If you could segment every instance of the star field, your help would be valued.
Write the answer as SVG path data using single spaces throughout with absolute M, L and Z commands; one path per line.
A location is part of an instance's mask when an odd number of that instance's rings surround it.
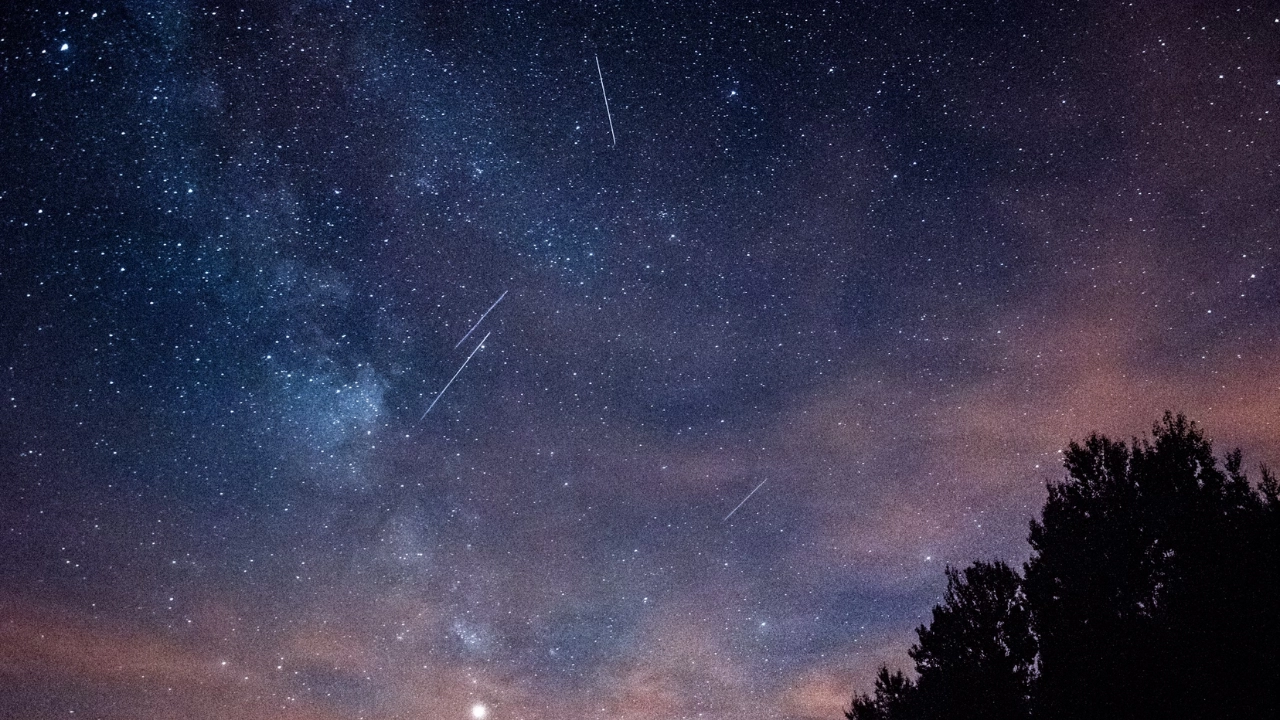
M 943 567 L 982 558 L 1025 559 L 1027 524 L 1062 471 L 1059 449 L 1092 431 L 1139 435 L 1166 409 L 1185 412 L 1249 462 L 1280 463 L 1280 287 L 1276 280 L 1280 218 L 1280 15 L 1264 3 L 617 3 L 207 2 L 142 0 L 73 7 L 31 4 L 0 18 L 0 602 L 0 715 L 30 718 L 632 718 L 835 718 L 883 662 L 897 663 L 945 586 Z

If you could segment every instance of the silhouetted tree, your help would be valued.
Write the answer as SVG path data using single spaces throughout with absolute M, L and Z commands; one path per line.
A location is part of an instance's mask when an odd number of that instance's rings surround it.
M 931 625 L 917 628 L 919 641 L 909 652 L 916 665 L 917 681 L 881 668 L 873 696 L 857 695 L 846 715 L 851 720 L 930 720 L 934 718 L 1028 718 L 1066 720 L 1105 718 L 1280 718 L 1280 482 L 1264 467 L 1256 489 L 1243 471 L 1240 451 L 1231 452 L 1219 463 L 1200 429 L 1184 417 L 1167 413 L 1148 441 L 1116 442 L 1095 433 L 1082 444 L 1070 443 L 1065 454 L 1066 480 L 1051 485 L 1041 520 L 1031 522 L 1031 555 L 1023 580 L 1003 563 L 976 563 L 962 572 L 947 569 L 948 586 L 943 604 L 934 608 Z
M 920 716 L 914 711 L 915 685 L 900 670 L 891 674 L 887 668 L 882 666 L 878 672 L 874 687 L 874 697 L 866 694 L 855 695 L 850 709 L 844 714 L 848 720 L 913 720 Z
M 950 567 L 946 569 L 948 585 L 943 604 L 933 608 L 931 625 L 917 628 L 919 642 L 909 650 L 919 675 L 916 685 L 916 704 L 923 717 L 936 718 L 1008 720 L 1028 718 L 1037 645 L 1031 635 L 1031 620 L 1019 575 L 1002 562 L 986 563 L 978 561 L 961 572 Z
M 945 570 L 948 583 L 943 603 L 933 608 L 931 625 L 917 628 L 918 642 L 909 651 L 919 677 L 914 684 L 900 672 L 891 674 L 882 667 L 875 683 L 875 696 L 856 696 L 846 716 L 852 720 L 893 720 L 945 718 L 955 719 L 1020 720 L 1028 717 L 1036 647 L 1030 631 L 1030 617 L 1021 588 L 1021 577 L 1004 563 L 976 562 L 962 572 L 950 567 Z
M 1167 414 L 1149 442 L 1134 440 L 1131 447 L 1095 434 L 1082 445 L 1071 443 L 1064 458 L 1069 478 L 1050 487 L 1042 521 L 1031 523 L 1032 556 L 1026 568 L 1026 590 L 1040 647 L 1039 716 L 1046 718 L 1245 717 L 1273 709 L 1280 668 L 1276 663 L 1277 560 L 1274 521 L 1267 522 L 1266 501 L 1254 491 L 1242 470 L 1239 452 L 1231 453 L 1220 468 L 1202 432 L 1184 417 Z

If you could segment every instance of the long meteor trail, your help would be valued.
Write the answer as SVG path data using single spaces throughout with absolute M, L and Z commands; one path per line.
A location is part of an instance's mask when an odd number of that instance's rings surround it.
M 612 121 L 611 112 L 610 113 L 601 67 L 598 58 L 596 54 L 595 60 L 602 90 L 603 97 L 614 147 L 616 147 L 616 135 Z
M 460 374 L 470 360 L 479 350 L 487 340 L 491 332 L 489 332 L 468 356 L 462 365 L 454 375 L 438 393 L 420 419 L 420 423 L 431 410 L 452 383 Z
M 750 497 L 764 485 L 767 481 L 767 478 L 760 483 L 731 511 L 725 517 L 722 522 L 726 521 L 744 505 Z
M 481 323 L 488 314 L 500 303 L 507 293 L 505 289 L 497 300 L 483 313 L 477 321 L 455 345 L 455 349 L 463 343 Z

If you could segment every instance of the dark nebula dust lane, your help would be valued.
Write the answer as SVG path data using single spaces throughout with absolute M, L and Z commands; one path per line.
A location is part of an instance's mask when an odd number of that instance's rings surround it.
M 1250 463 L 1280 464 L 1280 292 L 1276 227 L 1280 227 L 1280 15 L 1264 3 L 663 3 L 139 2 L 22 6 L 0 21 L 0 715 L 30 718 L 442 718 L 835 718 L 883 662 L 897 663 L 945 586 L 944 566 L 979 559 L 1025 560 L 1027 524 L 1062 471 L 1060 450 L 1090 432 L 1140 436 L 1166 409 L 1185 412 Z

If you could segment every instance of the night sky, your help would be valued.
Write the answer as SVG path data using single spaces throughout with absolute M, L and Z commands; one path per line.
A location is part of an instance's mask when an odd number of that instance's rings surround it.
M 564 718 L 834 718 L 883 662 L 905 667 L 914 629 L 941 598 L 946 563 L 1027 558 L 1026 533 L 1071 438 L 1142 435 L 1167 408 L 1199 420 L 1220 451 L 1242 446 L 1247 464 L 1280 460 L 1280 12 L 1275 5 L 1177 2 L 509 3 L 319 1 L 231 4 L 143 1 L 4 10 L 0 35 L 0 716 L 30 718 L 558 720 Z

